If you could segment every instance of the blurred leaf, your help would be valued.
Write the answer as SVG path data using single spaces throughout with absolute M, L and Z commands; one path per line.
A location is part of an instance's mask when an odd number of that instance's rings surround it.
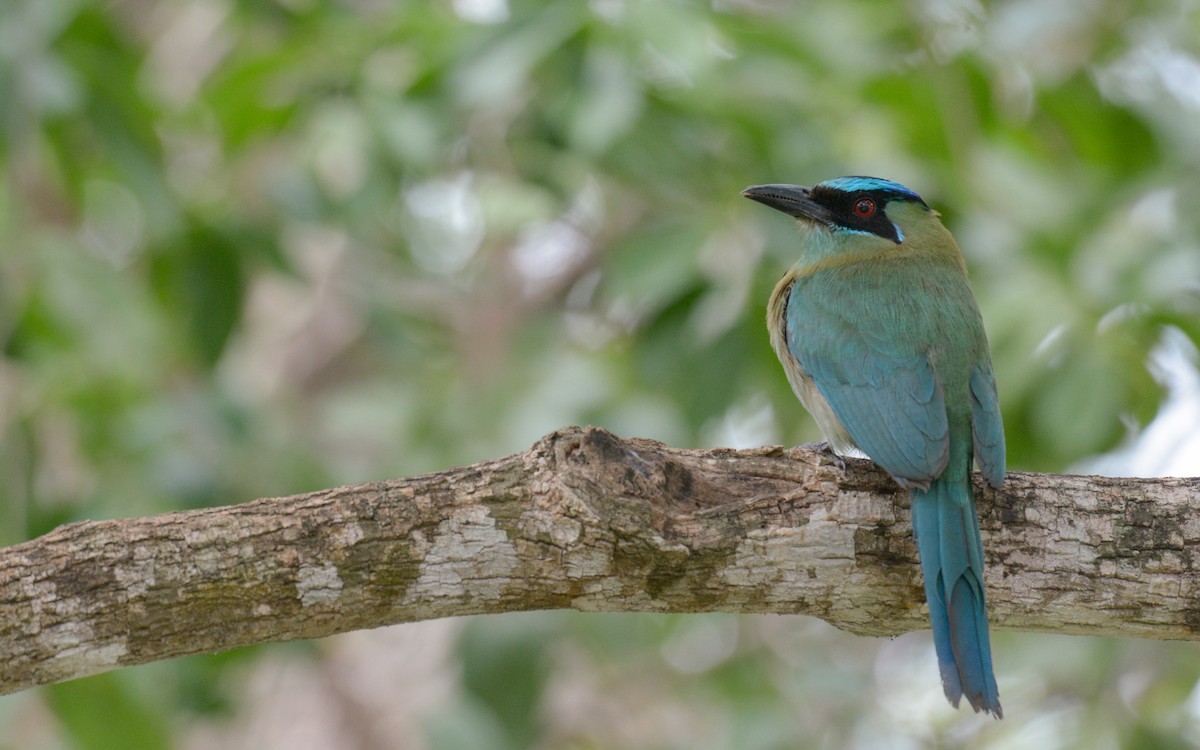
M 463 688 L 467 693 L 489 709 L 503 730 L 504 741 L 492 747 L 524 748 L 530 745 L 539 732 L 539 707 L 549 667 L 545 642 L 540 628 L 528 626 L 534 619 L 527 615 L 511 615 L 506 617 L 474 620 L 464 631 L 459 643 L 464 665 Z M 493 743 L 501 738 L 493 737 Z
M 122 748 L 130 750 L 167 750 L 173 746 L 170 740 L 170 727 L 164 716 L 141 697 L 131 694 L 121 676 L 109 673 L 53 685 L 43 689 L 57 717 L 63 724 L 78 747 L 99 750 Z
M 1039 146 L 1047 158 L 1061 158 L 1066 155 L 1056 147 L 1065 141 L 1072 146 L 1072 154 L 1090 166 L 1108 171 L 1114 183 L 1138 175 L 1153 167 L 1158 156 L 1153 134 L 1142 121 L 1127 110 L 1105 102 L 1090 80 L 1080 76 L 1055 90 L 1042 93 L 1038 126 L 1046 131 L 1042 135 Z
M 238 243 L 218 232 L 203 226 L 195 226 L 192 231 L 180 238 L 180 245 L 156 256 L 152 269 L 160 300 L 164 307 L 181 316 L 191 343 L 202 364 L 211 367 L 221 355 L 230 334 L 240 318 L 244 289 L 241 255 L 246 252 L 245 243 Z

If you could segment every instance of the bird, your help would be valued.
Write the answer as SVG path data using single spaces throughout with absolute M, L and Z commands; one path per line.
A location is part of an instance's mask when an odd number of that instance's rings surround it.
M 897 182 L 863 175 L 830 179 L 814 185 L 769 184 L 746 187 L 742 195 L 796 218 L 801 233 L 800 257 L 775 286 L 768 303 L 767 321 L 771 342 L 795 394 L 815 420 L 831 449 L 840 456 L 867 456 L 910 493 L 913 530 L 919 554 L 935 649 L 945 696 L 956 709 L 963 695 L 975 711 L 1003 718 L 992 661 L 984 587 L 983 550 L 971 481 L 973 459 L 988 485 L 999 489 L 1005 477 L 1005 442 L 997 388 L 981 315 L 968 282 L 965 260 L 958 245 L 939 217 L 916 192 Z

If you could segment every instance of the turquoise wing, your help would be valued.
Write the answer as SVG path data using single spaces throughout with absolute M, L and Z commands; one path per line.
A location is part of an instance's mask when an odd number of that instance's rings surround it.
M 926 337 L 912 328 L 919 314 L 907 308 L 887 307 L 886 297 L 870 290 L 812 289 L 810 284 L 823 282 L 809 278 L 795 284 L 787 304 L 787 345 L 860 449 L 904 486 L 924 488 L 946 468 L 949 456 L 949 427 L 943 391 L 922 341 Z
M 1005 474 L 1005 440 L 995 380 L 990 361 L 984 360 L 973 367 L 970 378 L 971 408 L 973 428 L 974 455 L 988 484 L 997 488 L 1002 485 Z

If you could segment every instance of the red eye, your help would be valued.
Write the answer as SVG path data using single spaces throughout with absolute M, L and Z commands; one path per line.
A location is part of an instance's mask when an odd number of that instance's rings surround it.
M 854 202 L 853 210 L 856 215 L 861 218 L 869 218 L 876 212 L 876 205 L 873 200 L 864 198 Z

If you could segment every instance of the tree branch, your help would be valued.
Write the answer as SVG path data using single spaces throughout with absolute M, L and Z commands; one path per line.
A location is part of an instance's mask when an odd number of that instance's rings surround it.
M 800 613 L 815 616 L 856 634 L 889 635 L 927 627 L 906 495 L 868 461 L 840 461 L 807 449 L 679 450 L 645 439 L 622 439 L 600 429 L 571 427 L 550 434 L 524 453 L 439 473 L 145 518 L 74 523 L 28 542 L 0 550 L 0 693 L 164 658 L 447 616 L 556 608 L 603 611 Z M 1188 505 L 1200 495 L 1198 479 L 1143 480 L 1016 473 L 998 493 L 976 484 L 988 565 L 986 584 L 995 628 L 1113 636 L 1200 639 L 1199 562 L 1200 513 Z

